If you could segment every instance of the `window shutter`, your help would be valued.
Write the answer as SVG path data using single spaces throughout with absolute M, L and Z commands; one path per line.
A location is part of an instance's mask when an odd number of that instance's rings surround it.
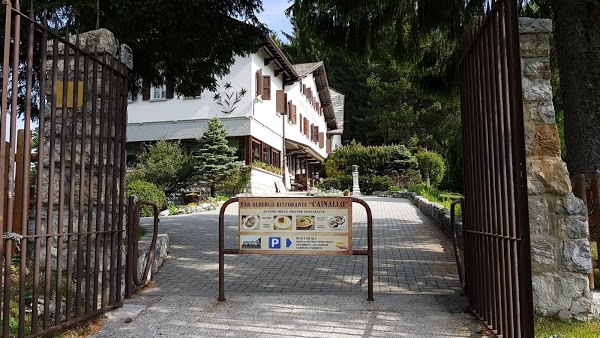
M 150 85 L 146 83 L 143 84 L 142 93 L 142 99 L 143 101 L 147 101 L 150 100 Z
M 292 105 L 293 120 L 292 123 L 295 124 L 297 123 L 297 114 L 296 105 Z
M 302 87 L 302 92 L 306 97 L 307 93 L 307 87 L 308 86 L 304 85 Z
M 299 124 L 300 132 L 303 133 L 303 122 L 304 124 L 302 114 L 300 114 L 299 117 Z
M 329 136 L 326 141 L 326 148 L 327 154 L 330 154 L 332 151 L 332 144 L 331 139 Z
M 276 112 L 285 115 L 287 110 L 286 108 L 286 104 L 287 100 L 286 99 L 286 95 L 283 90 L 277 90 L 276 93 Z
M 287 110 L 288 120 L 289 122 L 293 122 L 293 105 L 291 100 L 287 102 Z
M 320 103 L 318 102 L 316 102 L 316 111 L 319 112 L 319 116 L 320 114 Z
M 269 76 L 263 76 L 263 86 L 262 99 L 265 100 L 270 100 L 271 98 L 271 77 Z
M 309 126 L 309 122 L 307 118 L 304 118 L 304 132 L 305 136 L 307 136 L 308 137 L 310 133 Z
M 256 96 L 262 96 L 263 92 L 263 80 L 262 69 L 258 69 L 256 73 Z
M 309 100 L 312 99 L 312 90 L 313 89 L 309 88 L 307 90 L 307 96 Z
M 310 124 L 310 133 L 309 138 L 312 139 L 310 140 L 314 142 L 314 124 Z
M 318 133 L 318 139 L 319 147 L 322 148 L 324 147 L 324 134 L 325 133 L 322 132 Z

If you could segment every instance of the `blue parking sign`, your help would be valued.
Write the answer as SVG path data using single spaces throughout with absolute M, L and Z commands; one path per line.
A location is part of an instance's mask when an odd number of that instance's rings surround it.
M 281 249 L 281 237 L 269 237 L 269 243 L 268 241 L 269 247 L 269 249 Z

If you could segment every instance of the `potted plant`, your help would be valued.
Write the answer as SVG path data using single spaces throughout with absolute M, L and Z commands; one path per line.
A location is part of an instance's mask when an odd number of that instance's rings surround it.
M 186 203 L 197 203 L 201 201 L 202 200 L 202 196 L 200 194 L 193 192 L 185 195 L 185 199 Z
M 345 189 L 343 192 L 343 195 L 346 196 L 351 196 L 351 191 L 349 189 Z

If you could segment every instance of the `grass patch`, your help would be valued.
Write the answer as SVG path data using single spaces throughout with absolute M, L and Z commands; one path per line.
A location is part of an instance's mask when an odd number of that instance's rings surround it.
M 441 191 L 435 188 L 424 183 L 415 185 L 408 188 L 408 191 L 413 192 L 423 197 L 429 201 L 440 204 L 450 211 L 452 201 L 462 198 L 463 196 L 459 194 L 450 192 Z M 460 204 L 456 206 L 456 216 L 460 218 L 462 215 L 462 210 Z
M 138 233 L 139 237 L 140 238 L 146 235 L 148 230 L 145 228 L 140 226 L 138 229 Z
M 556 318 L 544 318 L 540 317 L 535 319 L 535 338 L 596 338 L 600 337 L 600 321 L 588 322 L 577 322 L 573 321 L 567 322 L 563 322 Z

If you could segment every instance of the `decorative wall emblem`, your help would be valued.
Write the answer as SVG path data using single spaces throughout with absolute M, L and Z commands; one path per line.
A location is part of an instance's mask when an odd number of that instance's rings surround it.
M 231 83 L 225 83 L 224 89 L 221 93 L 217 93 L 213 96 L 213 100 L 222 107 L 221 113 L 230 114 L 234 112 L 237 107 L 238 103 L 240 102 L 247 92 L 246 88 L 242 88 L 239 92 L 234 90 Z

